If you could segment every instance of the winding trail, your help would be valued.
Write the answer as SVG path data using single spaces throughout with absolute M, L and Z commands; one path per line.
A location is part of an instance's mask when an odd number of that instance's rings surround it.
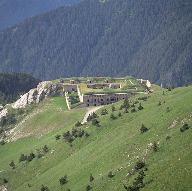
M 103 107 L 104 106 L 99 106 L 95 107 L 91 107 L 87 108 L 87 111 L 81 123 L 81 124 L 85 124 L 87 122 L 88 116 L 92 114 Z

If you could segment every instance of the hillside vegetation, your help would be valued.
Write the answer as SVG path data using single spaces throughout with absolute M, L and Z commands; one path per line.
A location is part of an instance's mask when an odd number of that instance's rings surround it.
M 55 1 L 49 0 L 26 0 L 28 1 L 22 0 L 0 0 L 0 16 L 1 20 L 0 25 L 0 30 L 2 30 L 12 26 L 19 23 L 26 19 L 36 15 L 44 13 L 62 6 L 66 5 L 70 5 L 74 3 L 76 3 L 80 0 L 53 0 Z
M 3 144 L 0 148 L 0 182 L 6 184 L 9 190 L 20 191 L 40 191 L 44 190 L 57 191 L 64 190 L 81 191 L 85 190 L 106 191 L 106 190 L 117 191 L 124 191 L 132 189 L 146 191 L 177 191 L 190 191 L 192 188 L 191 176 L 192 178 L 192 155 L 191 151 L 192 145 L 191 141 L 192 135 L 191 126 L 192 128 L 192 86 L 179 88 L 170 91 L 154 86 L 154 93 L 147 96 L 142 94 L 131 98 L 130 103 L 124 102 L 119 102 L 113 105 L 106 106 L 97 112 L 94 119 L 87 124 L 81 125 L 76 122 L 82 120 L 85 113 L 85 109 L 74 109 L 67 112 L 64 97 L 57 97 L 46 100 L 34 109 L 22 123 L 18 124 L 18 129 L 21 136 L 19 140 L 16 136 L 19 133 L 15 130 L 15 142 Z M 21 153 L 31 157 L 25 158 Z M 26 132 L 31 132 L 30 136 Z
M 21 73 L 15 73 L 11 74 L 7 73 L 0 73 L 0 105 L 12 102 L 19 98 L 19 96 L 29 91 L 30 89 L 35 88 L 40 81 L 36 79 L 32 76 L 27 74 Z
M 29 19 L 21 24 L 4 31 L 0 33 L 0 61 L 1 59 L 0 71 L 24 71 L 30 73 L 41 79 L 53 79 L 61 77 L 80 76 L 121 76 L 130 75 L 141 78 L 148 79 L 153 82 L 161 83 L 165 86 L 179 86 L 192 82 L 191 72 L 192 72 L 191 56 L 192 46 L 192 27 L 191 23 L 192 15 L 192 4 L 191 0 L 112 0 L 105 1 L 97 0 L 85 0 L 75 6 L 60 8 L 52 12 Z

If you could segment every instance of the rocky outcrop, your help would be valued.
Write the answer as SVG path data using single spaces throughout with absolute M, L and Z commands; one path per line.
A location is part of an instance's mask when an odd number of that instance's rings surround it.
M 33 89 L 32 89 L 27 93 L 21 96 L 16 102 L 12 104 L 12 107 L 16 109 L 19 108 L 23 108 L 30 104 L 34 103 L 38 103 L 45 99 L 47 97 L 59 95 L 61 96 L 64 95 L 63 84 L 61 83 L 55 83 L 51 81 L 45 81 L 38 84 L 37 88 Z
M 8 114 L 8 108 L 12 107 L 13 108 L 15 109 L 24 108 L 28 105 L 40 102 L 48 97 L 55 96 L 63 96 L 64 94 L 64 84 L 59 82 L 45 81 L 44 82 L 40 82 L 36 88 L 32 89 L 28 92 L 21 96 L 15 103 L 4 106 L 6 107 L 0 106 L 0 122 L 2 118 L 7 116 Z
M 7 108 L 3 108 L 2 111 L 0 108 L 0 122 L 2 118 L 7 116 L 8 112 L 8 109 Z

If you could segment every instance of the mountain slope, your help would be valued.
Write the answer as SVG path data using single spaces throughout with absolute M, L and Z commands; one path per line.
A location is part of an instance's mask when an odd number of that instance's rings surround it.
M 17 24 L 27 18 L 46 12 L 57 8 L 65 5 L 69 5 L 77 2 L 80 0 L 53 0 L 55 1 L 49 0 L 4 0 L 0 0 L 0 21 L 1 19 L 0 26 L 0 30 L 2 30 L 6 28 L 14 25 Z
M 54 99 L 59 99 L 60 104 L 66 101 L 62 98 L 54 98 L 41 103 L 34 111 L 34 115 L 26 119 L 18 128 L 20 133 L 32 132 L 31 136 L 0 146 L 0 167 L 3 171 L 0 174 L 1 182 L 5 177 L 8 181 L 8 189 L 17 191 L 32 191 L 40 190 L 42 184 L 50 189 L 55 191 L 68 189 L 76 191 L 88 190 L 86 186 L 90 185 L 95 191 L 126 191 L 123 185 L 127 186 L 131 186 L 134 180 L 138 175 L 140 170 L 131 173 L 134 168 L 137 161 L 144 160 L 146 165 L 145 169 L 144 186 L 141 190 L 146 191 L 154 191 L 181 190 L 190 191 L 192 187 L 191 180 L 192 173 L 191 164 L 191 141 L 192 133 L 191 128 L 182 133 L 180 130 L 184 122 L 192 126 L 191 117 L 191 109 L 192 87 L 178 88 L 171 91 L 164 90 L 154 86 L 154 93 L 150 95 L 147 101 L 140 101 L 144 109 L 136 112 L 131 112 L 132 108 L 129 109 L 129 113 L 124 113 L 123 110 L 119 110 L 120 102 L 114 105 L 116 109 L 113 113 L 116 117 L 120 111 L 122 116 L 115 119 L 110 118 L 111 112 L 111 106 L 105 106 L 109 113 L 103 116 L 98 112 L 100 127 L 94 126 L 90 123 L 81 127 L 90 134 L 89 136 L 75 139 L 72 144 L 66 143 L 62 137 L 60 140 L 55 140 L 55 135 L 61 135 L 69 130 L 74 129 L 74 124 L 77 120 L 81 120 L 85 111 L 82 109 L 75 109 L 67 112 L 65 107 L 61 109 Z M 42 158 L 36 158 L 29 162 L 18 162 L 21 153 L 28 154 L 32 152 L 36 153 L 36 150 L 43 147 L 46 144 L 49 149 L 48 153 Z M 60 185 L 59 179 L 67 175 L 68 182 L 63 185 Z M 140 129 L 142 122 L 149 130 L 142 134 Z M 11 169 L 8 165 L 13 159 L 16 165 L 16 169 Z M 51 125 L 48 117 L 46 118 L 47 113 L 54 113 Z M 157 142 L 157 150 L 150 146 Z M 90 173 L 95 178 L 90 183 Z M 114 176 L 110 178 L 108 175 L 111 170 Z M 134 96 L 132 103 L 138 99 Z M 135 104 L 136 109 L 139 103 Z M 161 99 L 161 105 L 158 103 Z
M 107 76 L 132 75 L 141 78 L 145 78 L 157 83 L 169 86 L 171 85 L 178 86 L 192 82 L 192 66 L 191 62 L 192 36 L 192 27 L 191 23 L 192 15 L 192 4 L 190 0 L 159 0 L 155 1 L 151 0 L 117 0 L 104 1 L 86 0 L 76 6 L 61 8 L 55 11 L 30 19 L 22 24 L 0 33 L 0 58 L 1 62 L 0 71 L 24 71 L 29 72 L 42 79 L 53 79 L 62 76 L 69 77 L 67 76 L 96 75 Z
M 0 73 L 0 104 L 4 104 L 12 102 L 19 98 L 19 96 L 27 92 L 31 89 L 37 86 L 37 85 L 40 81 L 36 79 L 30 75 L 21 73 L 10 74 Z

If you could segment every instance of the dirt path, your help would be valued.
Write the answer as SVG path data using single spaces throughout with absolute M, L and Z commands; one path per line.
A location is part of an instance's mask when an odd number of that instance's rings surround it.
M 87 108 L 87 111 L 81 123 L 84 124 L 88 121 L 87 120 L 88 116 L 92 114 L 104 106 L 96 106 L 98 107 L 93 107 Z
M 132 85 L 134 85 L 134 83 L 130 80 L 129 80 Z

